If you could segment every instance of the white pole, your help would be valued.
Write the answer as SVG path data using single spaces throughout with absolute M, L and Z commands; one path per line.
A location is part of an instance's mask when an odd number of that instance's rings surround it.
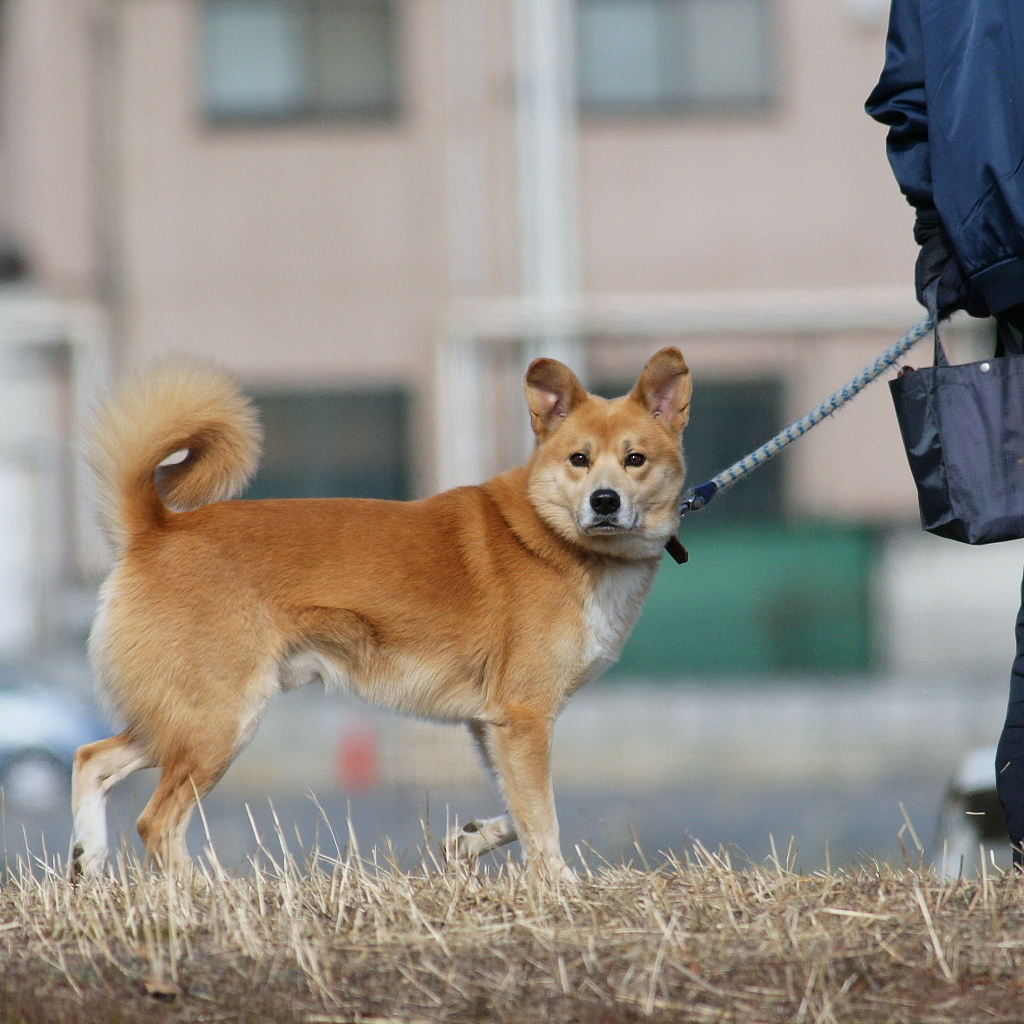
M 517 88 L 521 281 L 525 303 L 534 309 L 539 328 L 536 336 L 524 339 L 526 361 L 541 354 L 560 359 L 582 373 L 583 346 L 571 311 L 580 287 L 577 186 L 578 172 L 574 0 L 516 0 L 517 26 Z
M 543 355 L 563 360 L 585 379 L 584 350 L 578 325 L 579 253 L 577 198 L 577 135 L 574 0 L 515 0 L 520 292 L 525 331 L 515 339 L 520 342 L 522 373 L 531 359 Z M 449 220 L 452 294 L 460 297 L 487 292 L 486 253 L 488 249 L 486 159 L 486 73 L 477 61 L 484 50 L 486 26 L 478 0 L 448 0 L 449 150 Z M 481 337 L 457 315 L 438 343 L 435 389 L 437 416 L 436 478 L 439 488 L 480 481 L 487 473 L 495 426 L 484 413 L 484 374 L 481 362 Z M 523 439 L 524 454 L 532 441 L 524 403 L 520 402 L 520 426 L 504 425 L 503 429 Z
M 445 103 L 448 254 L 450 292 L 455 301 L 485 295 L 490 284 L 490 207 L 488 130 L 487 7 L 481 0 L 445 0 Z M 451 317 L 436 345 L 434 390 L 435 412 L 434 484 L 439 490 L 481 482 L 487 473 L 483 400 L 483 379 L 476 340 Z

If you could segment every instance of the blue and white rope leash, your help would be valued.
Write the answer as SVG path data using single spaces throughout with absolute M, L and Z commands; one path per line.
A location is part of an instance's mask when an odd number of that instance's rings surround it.
M 906 352 L 933 330 L 931 317 L 926 316 L 899 341 L 887 350 L 872 364 L 806 416 L 790 425 L 763 445 L 721 472 L 711 480 L 696 487 L 688 492 L 680 507 L 680 516 L 705 507 L 719 491 L 727 490 L 747 474 L 762 465 L 785 447 L 857 395 L 863 388 L 883 374 Z

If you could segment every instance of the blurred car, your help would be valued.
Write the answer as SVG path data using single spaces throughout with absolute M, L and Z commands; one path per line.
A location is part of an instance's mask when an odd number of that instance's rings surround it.
M 109 734 L 98 714 L 86 705 L 46 686 L 40 678 L 23 669 L 0 665 L 0 807 L 20 813 L 52 810 L 68 802 L 74 752 L 78 746 L 104 737 Z
M 933 854 L 934 864 L 945 877 L 970 876 L 980 872 L 982 859 L 1003 870 L 1010 866 L 1010 847 L 1003 814 L 996 790 L 995 762 L 996 748 L 973 749 L 966 754 L 946 790 L 940 811 Z

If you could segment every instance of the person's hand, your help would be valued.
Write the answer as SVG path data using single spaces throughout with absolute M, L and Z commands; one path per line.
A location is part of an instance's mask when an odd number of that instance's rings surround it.
M 940 320 L 959 309 L 964 309 L 973 316 L 988 316 L 989 312 L 983 301 L 974 291 L 953 248 L 952 243 L 937 212 L 933 209 L 918 209 L 913 235 L 921 248 L 915 267 L 915 287 L 918 301 Z

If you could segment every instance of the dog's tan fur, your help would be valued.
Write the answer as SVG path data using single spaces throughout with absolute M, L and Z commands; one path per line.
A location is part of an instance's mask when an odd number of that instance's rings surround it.
M 534 872 L 564 874 L 550 779 L 552 722 L 570 695 L 615 660 L 640 611 L 668 538 L 675 533 L 684 472 L 679 437 L 689 415 L 691 377 L 679 350 L 668 348 L 653 356 L 630 395 L 610 401 L 587 394 L 569 368 L 553 360 L 535 360 L 525 379 L 536 446 L 528 464 L 475 486 L 408 503 L 348 499 L 231 501 L 256 467 L 260 437 L 253 409 L 227 376 L 198 362 L 173 361 L 125 384 L 99 408 L 91 434 L 90 458 L 99 483 L 100 515 L 116 552 L 116 564 L 104 586 L 89 646 L 100 689 L 126 724 L 124 733 L 78 750 L 74 768 L 75 873 L 99 871 L 106 854 L 105 796 L 112 785 L 140 767 L 159 766 L 163 775 L 137 826 L 150 854 L 169 867 L 186 861 L 185 830 L 197 800 L 209 791 L 250 738 L 271 696 L 319 678 L 387 707 L 436 719 L 466 722 L 507 799 L 508 815 L 469 825 L 450 847 L 477 853 L 519 836 Z M 596 517 L 591 496 L 599 489 L 615 490 L 623 506 L 609 518 Z M 171 455 L 187 450 L 185 461 L 168 465 Z

